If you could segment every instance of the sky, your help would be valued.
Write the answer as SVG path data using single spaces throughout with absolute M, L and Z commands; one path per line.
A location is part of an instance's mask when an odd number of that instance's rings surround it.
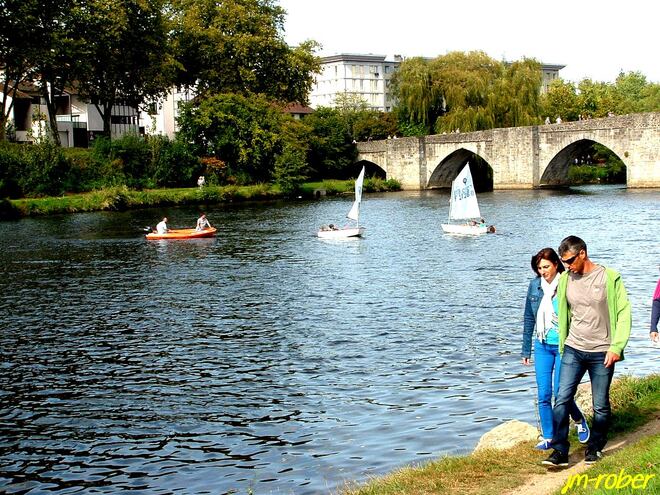
M 651 82 L 660 83 L 660 41 L 657 8 L 651 0 L 599 0 L 443 0 L 278 0 L 279 5 L 287 11 L 284 36 L 290 46 L 311 38 L 323 45 L 317 55 L 324 56 L 342 53 L 385 55 L 391 61 L 393 55 L 435 57 L 453 51 L 482 50 L 494 59 L 512 61 L 527 57 L 544 63 L 566 65 L 558 74 L 564 80 L 578 82 L 585 78 L 603 82 L 613 82 L 620 72 L 640 71 Z

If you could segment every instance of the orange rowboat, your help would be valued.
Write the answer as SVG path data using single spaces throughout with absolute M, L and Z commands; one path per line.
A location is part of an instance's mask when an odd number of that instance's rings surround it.
M 210 228 L 199 231 L 195 229 L 170 229 L 166 234 L 159 234 L 155 232 L 150 233 L 145 236 L 147 240 L 188 239 L 204 238 L 213 237 L 216 233 L 217 228 Z

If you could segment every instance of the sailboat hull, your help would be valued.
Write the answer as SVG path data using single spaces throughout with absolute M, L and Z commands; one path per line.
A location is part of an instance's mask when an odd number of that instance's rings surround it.
M 346 228 L 335 230 L 319 230 L 317 233 L 317 237 L 327 239 L 345 239 L 359 237 L 364 237 L 365 227 L 356 227 L 354 228 Z
M 488 233 L 488 227 L 479 225 L 455 224 L 441 224 L 442 229 L 446 233 L 462 235 L 479 235 Z

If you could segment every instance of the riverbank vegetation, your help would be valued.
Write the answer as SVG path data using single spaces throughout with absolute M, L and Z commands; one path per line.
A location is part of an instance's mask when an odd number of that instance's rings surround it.
M 569 120 L 660 110 L 660 85 L 648 82 L 640 72 L 622 73 L 614 83 L 554 81 L 546 93 L 541 93 L 541 66 L 537 60 L 527 59 L 509 63 L 492 59 L 483 52 L 452 52 L 431 60 L 419 57 L 404 60 L 391 79 L 393 112 L 373 111 L 357 93 L 338 94 L 333 108 L 318 108 L 303 119 L 294 119 L 287 111 L 291 103 L 307 104 L 315 75 L 320 72 L 319 45 L 312 39 L 292 48 L 285 43 L 283 29 L 286 12 L 273 0 L 229 0 L 217 3 L 198 0 L 132 0 L 110 4 L 96 0 L 81 5 L 67 0 L 45 7 L 36 0 L 9 3 L 0 15 L 5 30 L 0 55 L 3 61 L 0 124 L 0 198 L 27 198 L 51 196 L 125 186 L 132 190 L 191 187 L 202 174 L 211 186 L 240 186 L 271 183 L 283 196 L 298 196 L 303 183 L 328 179 L 349 180 L 357 175 L 355 142 L 426 134 L 542 124 L 546 118 Z M 148 118 L 144 136 L 111 136 L 113 120 L 113 107 L 128 106 L 150 117 L 173 87 L 188 92 L 189 99 L 179 109 L 177 138 L 157 137 L 155 120 Z M 72 94 L 84 102 L 93 102 L 104 125 L 100 138 L 95 136 L 90 150 L 59 148 L 58 111 Z M 10 121 L 11 110 L 20 99 L 25 109 L 28 102 L 39 101 L 20 125 L 45 131 L 32 136 L 33 145 L 7 143 L 16 137 L 16 123 Z M 603 167 L 617 167 L 615 156 L 602 154 L 606 162 L 595 170 L 586 162 L 573 173 L 575 180 L 585 182 L 620 180 L 621 172 L 604 171 Z M 366 175 L 385 174 L 374 167 Z M 593 158 L 595 148 L 584 152 Z
M 343 495 L 368 495 L 441 494 L 445 495 L 482 494 L 499 494 L 521 485 L 532 475 L 545 473 L 548 469 L 539 464 L 549 453 L 535 450 L 531 443 L 518 445 L 506 450 L 482 450 L 466 456 L 446 457 L 423 465 L 407 467 L 372 481 L 362 486 L 351 486 L 342 491 Z M 625 376 L 613 382 L 611 393 L 613 416 L 610 432 L 612 436 L 629 432 L 653 419 L 660 409 L 660 374 L 655 374 L 641 378 Z M 660 436 L 654 436 L 613 455 L 606 455 L 602 461 L 587 471 L 590 477 L 603 473 L 617 473 L 623 468 L 631 474 L 657 474 L 657 458 L 660 448 Z M 571 443 L 576 450 L 577 441 L 574 437 Z M 655 486 L 660 485 L 660 481 L 656 479 Z M 617 493 L 633 493 L 618 490 Z M 592 493 L 576 491 L 570 493 Z
M 121 211 L 129 209 L 167 206 L 208 205 L 226 202 L 269 200 L 287 197 L 277 185 L 264 183 L 244 186 L 233 185 L 217 186 L 212 185 L 201 188 L 176 188 L 135 190 L 124 186 L 109 187 L 89 192 L 52 197 L 15 199 L 17 200 L 0 199 L 0 220 L 7 220 L 30 216 L 97 211 Z M 353 193 L 354 180 L 328 180 L 316 182 L 300 184 L 298 198 L 316 198 L 321 192 L 325 195 L 332 195 Z M 363 191 L 367 193 L 400 190 L 400 185 L 395 179 L 385 180 L 378 178 L 369 178 L 364 180 Z

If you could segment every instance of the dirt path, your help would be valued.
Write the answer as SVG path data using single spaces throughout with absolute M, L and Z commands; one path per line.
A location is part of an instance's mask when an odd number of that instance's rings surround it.
M 585 471 L 589 466 L 584 463 L 583 454 L 582 449 L 570 455 L 570 467 L 566 469 L 550 470 L 547 473 L 533 476 L 524 484 L 511 491 L 505 493 L 504 495 L 528 495 L 532 493 L 535 495 L 548 495 L 563 487 L 570 476 Z M 620 435 L 609 441 L 604 451 L 605 455 L 610 454 L 622 448 L 633 444 L 644 437 L 660 433 L 660 414 L 656 414 L 654 419 L 635 431 L 627 434 Z

